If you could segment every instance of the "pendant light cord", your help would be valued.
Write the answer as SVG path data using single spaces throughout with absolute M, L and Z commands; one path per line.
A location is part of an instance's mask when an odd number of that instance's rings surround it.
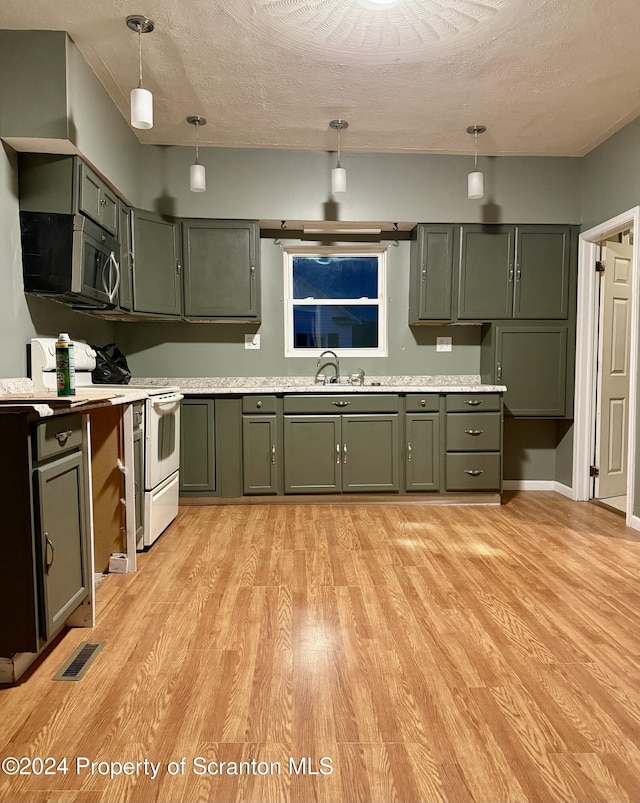
M 337 167 L 341 169 L 341 127 L 337 127 Z
M 139 48 L 139 88 L 142 88 L 142 26 L 140 25 L 138 26 Z
M 199 164 L 199 159 L 198 138 L 198 134 L 199 122 L 195 124 L 195 151 L 196 155 L 195 162 L 197 164 Z
M 477 170 L 478 148 L 478 133 L 477 129 L 474 133 L 474 152 L 475 150 L 474 159 L 474 168 L 476 172 Z

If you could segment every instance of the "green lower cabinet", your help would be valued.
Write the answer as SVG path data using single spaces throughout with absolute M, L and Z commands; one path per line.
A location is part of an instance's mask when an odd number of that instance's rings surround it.
M 339 493 L 341 489 L 341 416 L 337 415 L 304 416 L 284 416 L 284 493 Z
M 284 416 L 284 472 L 286 493 L 393 492 L 399 491 L 399 437 L 398 414 L 347 415 Z
M 38 503 L 38 516 L 41 545 L 44 597 L 45 637 L 49 639 L 62 628 L 66 619 L 79 605 L 88 593 L 87 559 L 85 553 L 85 530 L 83 460 L 81 452 L 75 452 L 35 469 Z
M 180 492 L 184 494 L 211 495 L 216 491 L 214 408 L 214 400 L 210 398 L 191 398 L 182 400 L 181 412 Z
M 440 487 L 440 417 L 438 413 L 408 413 L 405 420 L 406 434 L 405 469 L 407 491 L 438 491 Z
M 399 492 L 399 451 L 398 414 L 363 415 L 342 416 L 342 492 Z
M 277 417 L 274 413 L 266 415 L 243 415 L 242 427 L 243 443 L 243 491 L 245 495 L 277 494 L 277 468 L 278 456 Z

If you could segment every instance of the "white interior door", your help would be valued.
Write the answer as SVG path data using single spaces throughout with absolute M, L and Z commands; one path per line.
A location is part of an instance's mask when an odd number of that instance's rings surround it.
M 605 269 L 601 282 L 600 315 L 599 361 L 596 426 L 596 463 L 600 472 L 595 481 L 594 496 L 599 499 L 625 495 L 627 491 L 629 400 L 630 343 L 632 263 L 633 247 L 629 244 L 607 241 L 604 245 L 603 261 Z

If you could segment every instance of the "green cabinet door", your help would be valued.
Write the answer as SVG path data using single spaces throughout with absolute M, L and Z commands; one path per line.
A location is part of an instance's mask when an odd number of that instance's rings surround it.
M 181 282 L 181 267 L 179 243 L 179 230 L 177 224 L 156 214 L 139 210 L 134 210 L 134 268 L 133 273 L 134 307 L 135 312 L 153 313 L 180 316 L 182 309 Z
M 210 398 L 188 398 L 181 401 L 180 454 L 180 492 L 184 494 L 205 495 L 214 494 L 216 487 L 215 458 L 215 441 L 214 400 Z
M 515 226 L 492 226 L 468 225 L 462 227 L 461 242 L 460 267 L 458 280 L 457 309 L 457 319 L 462 320 L 475 320 L 484 321 L 512 318 L 513 304 L 514 254 Z
M 342 492 L 399 492 L 399 414 L 375 414 L 373 415 L 342 415 Z
M 285 493 L 335 493 L 341 491 L 341 467 L 342 461 L 341 438 L 341 423 L 339 415 L 302 415 L 300 416 L 284 416 L 284 485 Z
M 257 221 L 232 221 L 188 220 L 182 222 L 182 233 L 185 271 L 184 286 L 185 299 L 184 312 L 186 318 L 215 318 L 251 320 L 260 320 L 259 225 Z
M 549 226 L 519 226 L 517 230 L 515 276 L 514 318 L 525 319 L 566 319 L 568 314 L 569 283 L 571 244 L 571 227 Z
M 277 417 L 274 413 L 267 415 L 244 415 L 242 424 L 243 430 L 243 485 L 244 495 L 277 494 Z
M 125 204 L 119 201 L 118 212 L 118 236 L 120 247 L 120 273 L 119 304 L 120 308 L 129 311 L 133 309 L 133 298 L 132 275 L 133 264 L 132 209 Z
M 438 413 L 411 413 L 406 415 L 406 448 L 405 457 L 406 491 L 438 491 L 440 487 L 440 417 Z
M 495 372 L 496 380 L 507 387 L 504 397 L 505 412 L 509 415 L 527 417 L 564 417 L 566 413 L 567 369 L 567 350 L 568 328 L 567 324 L 523 325 L 499 325 L 495 326 Z
M 78 161 L 79 179 L 78 209 L 112 234 L 117 235 L 118 229 L 118 197 L 83 163 Z
M 454 234 L 454 225 L 432 225 L 418 224 L 414 230 L 411 244 L 409 318 L 409 323 L 419 323 L 425 321 L 450 321 L 452 314 L 452 289 Z
M 35 469 L 38 503 L 39 536 L 41 547 L 46 639 L 50 638 L 61 629 L 68 617 L 88 594 L 88 575 L 85 545 L 84 485 L 81 452 L 74 452 L 51 463 Z

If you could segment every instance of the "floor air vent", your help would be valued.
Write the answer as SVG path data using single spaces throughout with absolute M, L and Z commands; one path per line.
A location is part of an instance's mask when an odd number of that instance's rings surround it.
M 79 681 L 93 662 L 97 655 L 104 646 L 106 642 L 82 642 L 53 678 L 53 680 L 66 681 Z

